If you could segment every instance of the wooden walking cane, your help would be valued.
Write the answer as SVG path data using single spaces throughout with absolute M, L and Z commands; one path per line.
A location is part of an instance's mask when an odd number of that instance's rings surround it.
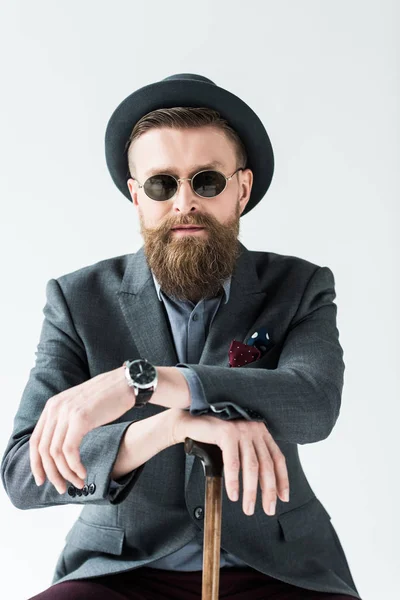
M 222 451 L 218 445 L 195 441 L 191 438 L 185 437 L 184 448 L 186 453 L 195 455 L 201 459 L 205 475 L 205 519 L 204 532 L 203 555 L 202 600 L 219 600 L 220 555 L 222 502 L 222 478 L 223 464 Z

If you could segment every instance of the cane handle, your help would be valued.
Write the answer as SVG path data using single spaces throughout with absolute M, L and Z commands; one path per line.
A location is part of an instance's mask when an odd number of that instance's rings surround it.
M 222 477 L 223 465 L 222 452 L 219 445 L 196 441 L 187 436 L 185 439 L 184 446 L 185 452 L 190 455 L 196 455 L 202 462 L 205 474 L 205 476 L 214 477 Z

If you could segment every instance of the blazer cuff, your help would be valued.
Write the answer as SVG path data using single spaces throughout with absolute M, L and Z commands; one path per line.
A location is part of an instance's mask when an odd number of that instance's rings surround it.
M 231 420 L 241 418 L 248 420 L 264 421 L 263 417 L 255 411 L 247 408 L 242 407 L 232 402 L 220 402 L 211 404 L 207 402 L 205 391 L 199 376 L 189 365 L 179 362 L 176 366 L 185 377 L 189 384 L 191 399 L 191 406 L 185 410 L 189 410 L 191 415 L 196 416 L 207 414 L 213 414 L 223 420 Z
M 122 441 L 127 429 L 135 420 L 116 422 L 103 425 L 88 432 L 84 437 L 80 447 L 80 451 L 82 462 L 87 470 L 87 484 L 94 483 L 95 489 L 93 494 L 71 497 L 66 492 L 61 498 L 65 497 L 70 501 L 75 501 L 79 503 L 100 504 L 104 505 L 121 503 L 131 491 L 144 467 L 144 464 L 133 470 L 117 480 L 112 480 L 110 476 L 117 458 Z M 110 485 L 114 481 L 114 486 Z

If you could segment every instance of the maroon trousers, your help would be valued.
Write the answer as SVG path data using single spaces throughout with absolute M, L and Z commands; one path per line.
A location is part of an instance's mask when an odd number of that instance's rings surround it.
M 143 567 L 121 573 L 85 579 L 68 581 L 56 583 L 37 595 L 33 596 L 28 600 L 201 600 L 202 578 L 202 571 L 171 571 Z M 351 600 L 354 596 L 313 591 L 291 585 L 271 577 L 251 568 L 220 568 L 219 598 L 227 600 L 291 600 Z

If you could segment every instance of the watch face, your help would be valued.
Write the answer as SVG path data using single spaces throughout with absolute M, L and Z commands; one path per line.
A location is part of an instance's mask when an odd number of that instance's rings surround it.
M 129 372 L 132 379 L 137 387 L 146 389 L 147 387 L 151 387 L 153 385 L 156 378 L 156 370 L 154 366 L 150 363 L 143 359 L 139 359 L 134 361 L 133 361 L 129 368 Z

